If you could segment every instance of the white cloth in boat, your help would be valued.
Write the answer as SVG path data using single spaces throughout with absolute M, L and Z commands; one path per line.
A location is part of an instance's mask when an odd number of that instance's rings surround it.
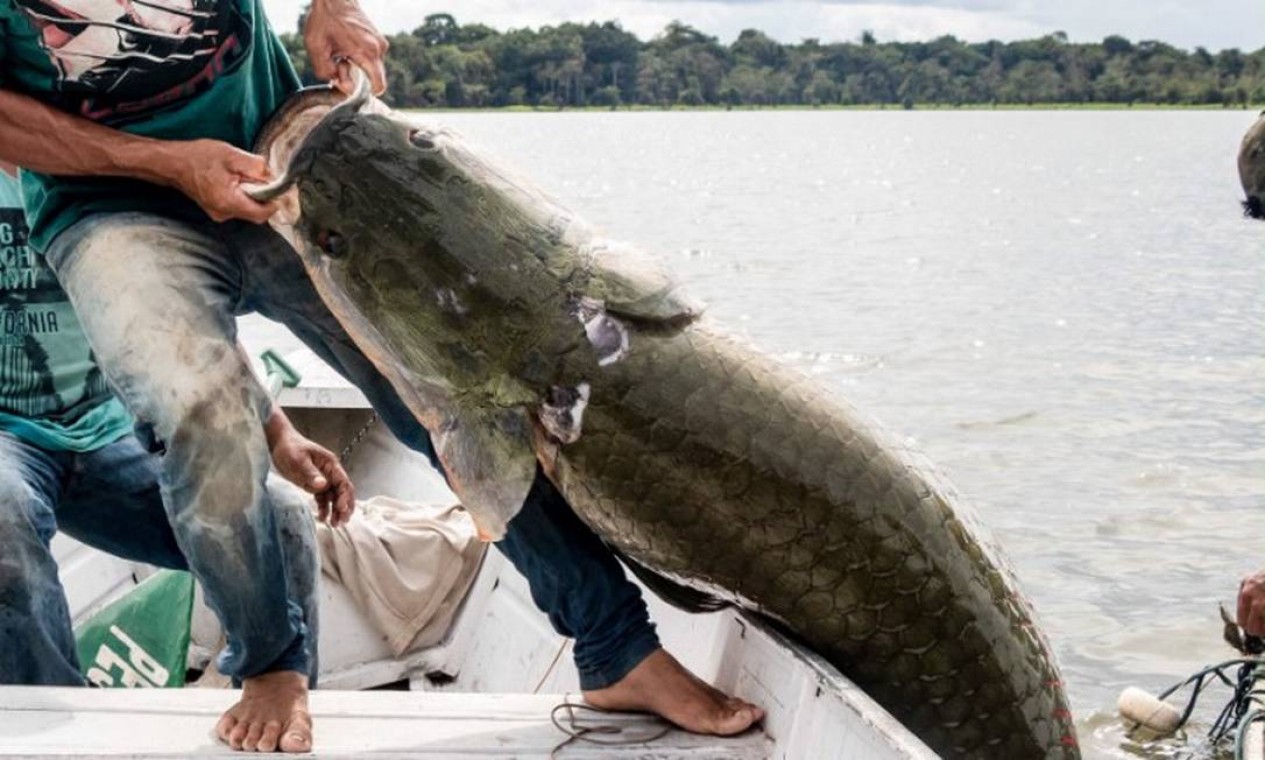
M 323 573 L 345 586 L 397 656 L 411 650 L 441 642 L 476 573 L 485 548 L 468 513 L 458 505 L 422 505 L 379 496 L 357 503 L 356 512 L 347 524 L 338 528 L 317 524 Z

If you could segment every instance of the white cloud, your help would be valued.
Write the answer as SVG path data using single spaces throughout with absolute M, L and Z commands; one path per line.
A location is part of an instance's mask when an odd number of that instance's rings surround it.
M 1112 33 L 1136 39 L 1155 38 L 1189 49 L 1200 44 L 1213 50 L 1234 46 L 1254 50 L 1265 44 L 1265 4 L 1257 0 L 1091 0 L 893 0 L 883 4 L 848 0 L 529 0 L 464 0 L 460 4 L 435 0 L 362 0 L 361 4 L 379 27 L 390 34 L 419 27 L 427 14 L 451 11 L 460 23 L 481 22 L 499 29 L 573 22 L 619 20 L 625 28 L 646 40 L 675 18 L 729 42 L 744 28 L 758 28 L 785 42 L 796 42 L 810 36 L 826 41 L 855 40 L 863 29 L 872 29 L 880 40 L 926 40 L 949 33 L 969 41 L 1026 39 L 1062 30 L 1075 41 L 1096 41 Z M 281 30 L 293 30 L 303 0 L 264 0 L 274 24 Z

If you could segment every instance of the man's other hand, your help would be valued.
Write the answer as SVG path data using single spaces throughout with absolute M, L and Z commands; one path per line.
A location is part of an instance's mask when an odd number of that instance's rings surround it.
M 210 218 L 217 222 L 239 219 L 259 224 L 266 222 L 277 209 L 277 202 L 261 203 L 250 198 L 243 190 L 243 185 L 266 183 L 271 177 L 266 160 L 260 156 L 241 150 L 221 141 L 200 139 L 186 142 L 171 143 L 174 149 L 171 160 L 176 168 L 171 172 L 173 184 L 201 207 Z
M 1265 568 L 1244 578 L 1241 582 L 1239 592 L 1237 610 L 1237 623 L 1248 635 L 1261 636 L 1265 635 Z
M 333 453 L 305 437 L 288 424 L 269 435 L 271 457 L 275 470 L 290 482 L 315 496 L 319 520 L 336 528 L 350 519 L 355 507 L 354 487 L 351 480 Z
M 338 65 L 343 61 L 349 61 L 368 73 L 374 94 L 382 94 L 386 88 L 386 76 L 384 59 L 389 43 L 362 11 L 355 0 L 315 0 L 312 4 L 303 33 L 305 44 L 314 73 L 318 78 L 332 82 L 338 89 L 350 95 L 355 85 L 349 67 Z

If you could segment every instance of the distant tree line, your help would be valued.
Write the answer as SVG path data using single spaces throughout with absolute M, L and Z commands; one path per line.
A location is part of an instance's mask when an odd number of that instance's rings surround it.
M 879 42 L 867 31 L 857 42 L 827 43 L 811 39 L 785 45 L 754 29 L 745 30 L 729 45 L 677 21 L 645 43 L 613 21 L 500 31 L 482 24 L 460 25 L 451 14 L 429 15 L 418 29 L 390 37 L 388 102 L 397 107 L 546 107 L 693 106 L 862 105 L 879 106 L 1025 104 L 1140 104 L 1240 106 L 1265 102 L 1265 49 L 1246 53 L 1234 48 L 1213 53 L 1201 47 L 1189 52 L 1158 41 L 1133 41 L 1112 35 L 1097 43 L 1071 43 L 1061 31 L 1032 41 L 967 43 L 948 35 L 928 42 Z M 282 36 L 306 81 L 314 81 L 299 35 Z

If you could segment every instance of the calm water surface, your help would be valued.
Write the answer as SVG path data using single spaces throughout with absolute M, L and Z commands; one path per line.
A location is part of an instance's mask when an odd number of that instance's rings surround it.
M 662 255 L 724 323 L 827 383 L 924 449 L 973 501 L 1010 556 L 1047 629 L 1065 671 L 1088 757 L 1207 756 L 1196 739 L 1142 748 L 1127 742 L 1114 717 L 1114 699 L 1126 684 L 1157 691 L 1231 652 L 1220 641 L 1217 603 L 1232 603 L 1240 575 L 1265 563 L 1265 226 L 1240 218 L 1234 159 L 1239 139 L 1255 116 L 1247 112 L 744 112 L 724 113 L 445 114 L 439 117 L 508 160 L 594 223 Z M 272 330 L 253 320 L 247 330 L 262 339 Z

